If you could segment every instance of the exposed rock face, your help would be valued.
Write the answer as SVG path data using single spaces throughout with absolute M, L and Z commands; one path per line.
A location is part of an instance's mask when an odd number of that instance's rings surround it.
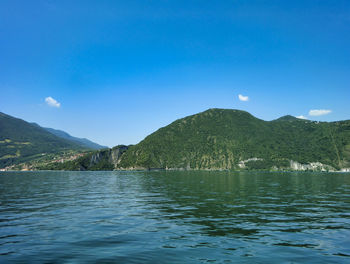
M 238 163 L 238 167 L 242 169 L 246 168 L 246 163 L 252 161 L 264 160 L 262 158 L 258 158 L 254 157 L 255 158 L 246 159 L 248 160 L 243 160 Z
M 111 162 L 114 166 L 116 168 L 120 161 L 120 158 L 124 152 L 128 149 L 128 146 L 121 145 L 110 149 L 109 156 L 109 162 Z
M 105 149 L 89 154 L 84 158 L 80 160 L 79 169 L 80 170 L 111 170 L 115 169 L 119 162 L 122 155 L 128 148 L 128 146 L 120 145 L 110 149 Z
M 90 161 L 90 166 L 92 166 L 96 164 L 102 160 L 102 158 L 109 154 L 108 152 L 110 151 L 100 151 L 96 153 L 91 156 Z
M 336 169 L 328 165 L 323 164 L 319 162 L 313 162 L 306 164 L 302 164 L 298 162 L 291 160 L 290 163 L 290 168 L 293 170 L 304 171 L 308 170 L 317 171 L 336 171 Z

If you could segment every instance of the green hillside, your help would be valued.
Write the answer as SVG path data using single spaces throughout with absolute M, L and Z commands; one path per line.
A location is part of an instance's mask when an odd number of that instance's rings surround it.
M 290 116 L 286 116 L 273 121 L 263 121 L 244 111 L 223 109 L 210 109 L 204 112 L 177 120 L 169 125 L 160 129 L 147 137 L 138 144 L 130 147 L 121 158 L 117 168 L 122 169 L 153 168 L 217 169 L 235 169 L 240 168 L 239 164 L 245 163 L 241 167 L 254 169 L 289 168 L 291 160 L 304 164 L 318 162 L 331 166 L 336 169 L 350 167 L 350 121 L 329 122 L 318 122 L 303 120 Z
M 54 153 L 67 150 L 84 150 L 85 148 L 78 144 L 73 142 L 56 136 L 37 125 L 29 123 L 23 120 L 1 113 L 0 114 L 0 168 L 13 164 L 30 160 L 40 157 L 46 153 Z

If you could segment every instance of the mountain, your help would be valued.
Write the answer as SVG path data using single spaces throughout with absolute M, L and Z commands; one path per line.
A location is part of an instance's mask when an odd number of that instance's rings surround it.
M 98 150 L 106 148 L 109 148 L 106 146 L 102 146 L 89 140 L 85 138 L 79 138 L 71 136 L 71 135 L 64 131 L 51 128 L 43 128 L 47 131 L 61 138 L 69 140 L 78 144 L 81 145 L 81 146 L 89 149 Z
M 19 162 L 23 162 L 40 157 L 45 154 L 50 153 L 58 153 L 56 152 L 71 150 L 82 151 L 88 148 L 77 143 L 57 136 L 49 132 L 37 125 L 29 123 L 25 121 L 5 114 L 0 112 L 0 168 Z
M 350 120 L 334 122 L 318 122 L 299 119 L 291 116 L 287 116 L 271 121 L 266 121 L 259 119 L 244 111 L 224 109 L 209 109 L 207 111 L 177 120 L 169 125 L 160 129 L 148 136 L 138 144 L 130 147 L 120 158 L 115 169 L 159 168 L 164 169 L 240 169 L 244 168 L 253 169 L 311 169 L 334 170 L 350 167 Z
M 90 152 L 73 160 L 61 163 L 51 163 L 47 167 L 41 165 L 40 169 L 89 170 L 100 170 L 151 169 L 189 169 L 218 170 L 225 169 L 230 170 L 253 169 L 282 170 L 324 170 L 328 171 L 345 170 L 350 171 L 350 120 L 333 122 L 319 122 L 300 119 L 290 116 L 286 116 L 270 121 L 261 120 L 244 111 L 225 109 L 209 109 L 209 110 L 177 120 L 169 125 L 159 129 L 148 136 L 138 144 L 131 146 L 120 145 L 113 148 Z
M 274 121 L 294 121 L 301 120 L 293 116 L 289 115 L 285 115 L 285 116 L 279 118 Z M 302 120 L 307 121 L 309 120 L 305 120 L 304 119 Z

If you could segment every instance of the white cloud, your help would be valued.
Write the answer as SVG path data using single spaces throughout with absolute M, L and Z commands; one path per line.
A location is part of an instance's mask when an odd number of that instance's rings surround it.
M 296 117 L 296 118 L 301 119 L 307 119 L 305 116 L 301 115 L 297 116 Z
M 47 97 L 46 96 L 45 101 L 49 106 L 59 108 L 61 104 L 53 98 L 49 96 L 50 97 Z
M 332 112 L 333 111 L 329 110 L 320 109 L 318 110 L 310 110 L 309 113 L 310 116 L 319 116 L 328 114 Z
M 240 94 L 238 96 L 240 101 L 248 101 L 249 99 L 249 97 L 248 96 L 244 96 Z

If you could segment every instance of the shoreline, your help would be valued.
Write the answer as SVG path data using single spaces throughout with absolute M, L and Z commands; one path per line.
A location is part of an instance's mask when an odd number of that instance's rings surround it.
M 253 172 L 266 172 L 273 173 L 271 172 L 281 173 L 286 172 L 284 173 L 301 172 L 307 172 L 330 173 L 350 173 L 350 171 L 349 170 L 345 171 L 340 170 L 332 171 L 310 170 L 239 170 L 219 169 L 118 169 L 114 170 L 0 170 L 0 173 L 5 172 L 171 172 L 176 171 L 191 172 L 197 171 L 195 172 Z

